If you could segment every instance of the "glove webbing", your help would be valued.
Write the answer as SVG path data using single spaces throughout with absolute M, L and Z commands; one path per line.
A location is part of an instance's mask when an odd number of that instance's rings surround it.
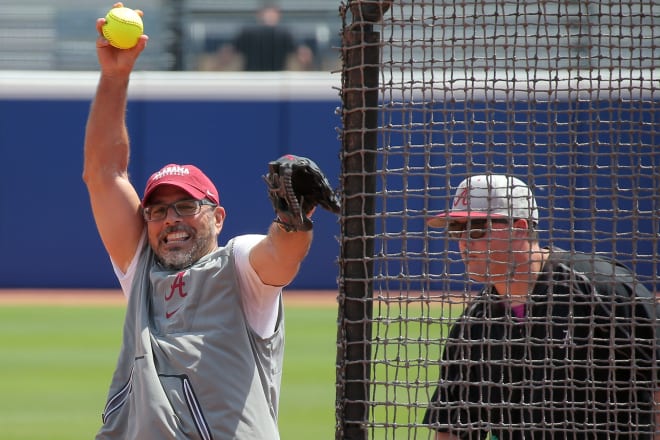
M 292 169 L 289 167 L 280 167 L 280 171 L 284 171 L 283 175 L 279 175 L 280 184 L 283 185 L 286 193 L 286 200 L 293 215 L 301 219 L 300 226 L 282 221 L 278 215 L 274 220 L 274 222 L 280 225 L 287 232 L 304 231 L 308 231 L 312 229 L 312 222 L 303 215 L 301 207 L 304 201 L 304 197 L 303 196 L 299 202 L 292 184 Z

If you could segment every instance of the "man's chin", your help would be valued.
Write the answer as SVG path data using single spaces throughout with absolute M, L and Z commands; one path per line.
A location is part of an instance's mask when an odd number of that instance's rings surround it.
M 190 266 L 194 263 L 193 258 L 189 250 L 177 249 L 169 249 L 163 252 L 159 252 L 157 256 L 159 261 L 163 267 L 172 270 L 178 270 L 186 268 Z
M 483 274 L 469 273 L 469 276 L 472 281 L 485 284 L 489 284 L 501 282 L 507 280 L 507 276 L 504 274 Z
M 473 281 L 481 283 L 486 283 L 495 281 L 495 280 L 500 277 L 495 274 L 490 273 L 486 273 L 482 270 L 477 271 L 473 270 L 472 271 L 468 269 L 469 278 Z

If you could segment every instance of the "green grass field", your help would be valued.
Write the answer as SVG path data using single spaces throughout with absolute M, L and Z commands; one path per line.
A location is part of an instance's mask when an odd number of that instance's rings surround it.
M 0 312 L 0 438 L 11 440 L 90 440 L 100 425 L 107 390 L 120 345 L 124 307 L 112 306 L 2 306 Z M 306 438 L 334 438 L 336 330 L 337 309 L 330 306 L 286 307 L 286 351 L 280 410 L 280 432 L 283 439 Z

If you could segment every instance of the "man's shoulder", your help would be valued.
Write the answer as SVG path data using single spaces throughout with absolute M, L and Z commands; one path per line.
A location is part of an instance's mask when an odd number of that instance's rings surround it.
M 578 251 L 568 251 L 558 248 L 552 248 L 549 256 L 548 261 L 555 266 L 564 266 L 573 270 L 589 275 L 607 275 L 611 276 L 617 274 L 632 273 L 627 267 L 608 256 L 582 252 Z
M 261 234 L 242 234 L 234 237 L 230 240 L 227 243 L 223 248 L 224 249 L 231 254 L 237 255 L 247 255 L 255 245 L 264 239 L 265 235 Z
M 228 247 L 232 246 L 235 247 L 239 246 L 243 247 L 244 246 L 251 247 L 267 236 L 263 234 L 241 234 L 243 235 L 238 235 L 232 238 L 225 246 Z
M 569 274 L 579 274 L 580 278 L 587 280 L 594 285 L 599 292 L 604 293 L 615 292 L 620 295 L 630 296 L 633 291 L 638 296 L 644 297 L 649 296 L 648 289 L 637 280 L 633 272 L 625 265 L 611 257 L 575 251 L 567 251 L 556 248 L 551 253 L 549 260 L 554 266 L 550 269 L 556 274 L 563 272 Z

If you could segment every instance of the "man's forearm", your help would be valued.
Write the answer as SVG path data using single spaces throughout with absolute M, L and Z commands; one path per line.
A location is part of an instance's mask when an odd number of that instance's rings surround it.
M 129 142 L 128 133 L 125 122 L 128 84 L 129 80 L 128 76 L 124 77 L 110 77 L 102 75 L 98 85 L 95 98 L 92 103 L 87 123 L 84 149 L 85 159 L 85 171 L 86 181 L 90 178 L 89 173 L 104 170 L 111 173 L 123 172 L 128 168 Z
M 294 232 L 287 232 L 277 223 L 273 222 L 270 226 L 267 236 L 254 246 L 251 252 L 250 257 L 251 264 L 262 281 L 266 284 L 281 286 L 289 283 L 296 275 L 302 261 L 309 251 L 313 235 L 312 231 Z

